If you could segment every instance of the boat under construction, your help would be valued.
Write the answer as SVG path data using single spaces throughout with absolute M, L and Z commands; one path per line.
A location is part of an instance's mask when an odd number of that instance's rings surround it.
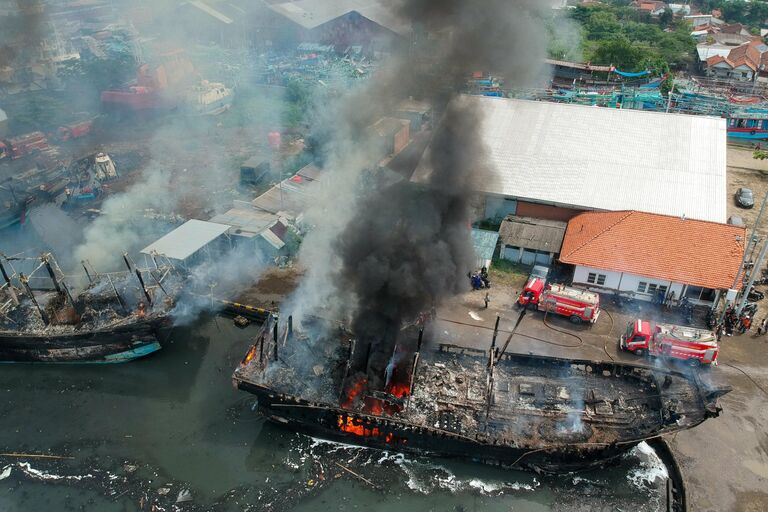
M 0 362 L 91 363 L 115 363 L 128 361 L 153 353 L 161 348 L 160 341 L 161 329 L 169 325 L 169 316 L 174 304 L 179 282 L 171 265 L 157 265 L 149 269 L 138 269 L 127 255 L 122 256 L 128 269 L 122 272 L 96 273 L 83 262 L 87 282 L 79 293 L 74 293 L 68 284 L 61 269 L 51 254 L 44 254 L 36 258 L 0 256 L 0 350 Z
M 380 449 L 461 458 L 546 473 L 561 473 L 606 466 L 639 443 L 691 428 L 721 413 L 716 400 L 731 389 L 709 387 L 696 372 L 607 361 L 562 358 L 508 353 L 507 348 L 526 312 L 522 311 L 502 348 L 497 347 L 498 321 L 487 349 L 439 343 L 430 320 L 399 329 L 384 375 L 371 375 L 371 348 L 337 322 L 306 318 L 294 331 L 292 319 L 268 318 L 244 359 L 233 373 L 234 386 L 257 396 L 259 414 L 285 427 L 317 438 Z

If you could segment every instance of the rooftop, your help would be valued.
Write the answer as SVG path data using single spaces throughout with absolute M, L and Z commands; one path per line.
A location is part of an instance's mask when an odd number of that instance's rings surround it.
M 477 258 L 484 260 L 491 260 L 493 256 L 499 236 L 498 232 L 473 228 L 472 233 L 473 244 Z
M 503 244 L 522 248 L 556 253 L 560 250 L 567 224 L 566 222 L 525 217 L 508 216 L 501 224 L 499 235 Z
M 320 0 L 291 0 L 285 1 L 273 0 L 268 3 L 268 7 L 275 12 L 308 29 L 312 29 L 352 12 L 356 12 L 362 16 L 398 34 L 405 34 L 409 30 L 395 14 L 395 10 L 389 3 L 382 0 L 336 0 L 332 1 Z
M 251 205 L 263 211 L 295 218 L 299 216 L 306 206 L 307 201 L 313 192 L 310 185 L 318 181 L 322 176 L 322 172 L 312 164 L 308 164 L 291 177 L 283 180 L 269 189 L 260 196 L 251 201 Z
M 634 211 L 619 211 L 615 212 L 589 212 L 578 215 L 569 221 L 560 255 L 560 262 L 634 274 L 647 277 L 714 289 L 727 289 L 732 287 L 744 253 L 745 228 L 731 225 Z
M 476 96 L 463 96 L 458 99 L 481 112 L 483 119 L 480 129 L 482 139 L 487 148 L 487 164 L 496 172 L 498 179 L 485 181 L 479 185 L 478 192 L 567 207 L 613 211 L 631 209 L 719 222 L 726 221 L 726 122 L 721 118 L 511 99 Z M 428 148 L 411 180 L 418 182 L 427 182 L 431 172 Z
M 184 261 L 196 252 L 227 232 L 231 226 L 193 219 L 188 221 L 143 249 L 141 254 L 159 254 L 175 260 Z

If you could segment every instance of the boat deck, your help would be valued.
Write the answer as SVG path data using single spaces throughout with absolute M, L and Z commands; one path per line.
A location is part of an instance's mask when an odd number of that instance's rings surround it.
M 707 393 L 695 375 L 622 363 L 582 360 L 571 360 L 529 355 L 504 354 L 490 373 L 486 351 L 445 344 L 403 354 L 391 380 L 406 382 L 404 394 L 394 393 L 389 385 L 384 389 L 369 389 L 365 376 L 350 369 L 350 356 L 354 350 L 354 337 L 340 328 L 332 329 L 330 334 L 299 335 L 277 337 L 273 323 L 268 322 L 262 334 L 235 373 L 234 378 L 300 400 L 371 416 L 392 417 L 416 427 L 454 433 L 469 438 L 479 438 L 493 444 L 526 448 L 590 443 L 605 444 L 634 441 L 695 426 L 707 417 L 710 398 L 705 400 Z M 278 340 L 276 358 L 274 340 Z

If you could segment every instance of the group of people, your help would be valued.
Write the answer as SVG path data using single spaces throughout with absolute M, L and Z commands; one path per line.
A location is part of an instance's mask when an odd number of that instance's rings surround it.
M 490 283 L 488 275 L 487 267 L 483 266 L 479 271 L 471 272 L 468 274 L 473 290 L 476 290 L 484 288 L 490 288 Z
M 716 332 L 719 341 L 723 334 L 727 336 L 732 336 L 736 332 L 743 334 L 751 330 L 753 319 L 748 312 L 738 315 L 734 307 L 730 306 L 726 310 L 723 321 L 717 325 Z M 758 335 L 765 335 L 768 330 L 768 317 L 764 317 L 758 325 L 757 330 Z

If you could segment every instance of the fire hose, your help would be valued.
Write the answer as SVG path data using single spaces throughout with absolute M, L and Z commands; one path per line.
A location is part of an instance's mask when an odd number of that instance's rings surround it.
M 722 365 L 731 367 L 742 373 L 744 375 L 752 382 L 755 387 L 759 389 L 762 393 L 768 396 L 768 391 L 754 380 L 755 379 L 746 372 L 737 366 L 730 363 L 718 363 Z

